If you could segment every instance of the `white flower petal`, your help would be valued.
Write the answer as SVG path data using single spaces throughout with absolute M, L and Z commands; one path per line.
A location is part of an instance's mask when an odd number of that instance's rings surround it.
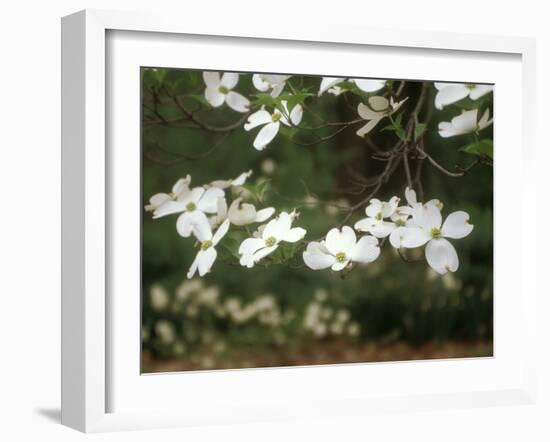
M 341 232 L 336 228 L 332 228 L 327 234 L 325 242 L 325 246 L 330 253 L 334 255 L 341 251 Z
M 365 218 L 356 222 L 354 226 L 355 229 L 362 232 L 370 232 L 371 230 L 372 229 L 378 225 L 380 221 L 374 218 Z
M 400 246 L 406 248 L 414 248 L 419 247 L 425 244 L 430 240 L 430 235 L 424 230 L 420 228 L 410 227 L 400 227 Z
M 245 123 L 244 128 L 247 132 L 261 125 L 267 124 L 272 122 L 272 117 L 270 113 L 262 109 L 255 112 L 248 117 L 247 123 Z
M 204 213 L 198 210 L 193 210 L 195 211 L 182 213 L 178 218 L 176 224 L 176 229 L 179 235 L 186 238 L 193 234 L 196 236 L 199 241 L 204 241 L 212 238 L 211 227 L 207 217 Z
M 204 192 L 197 203 L 197 208 L 201 211 L 208 213 L 216 213 L 218 208 L 217 203 L 219 198 L 224 197 L 224 192 L 222 189 L 215 187 L 210 187 Z
M 252 170 L 247 171 L 249 172 L 244 172 L 239 175 L 238 177 L 231 181 L 231 185 L 234 186 L 242 186 L 246 181 L 252 174 Z
M 149 200 L 149 205 L 146 205 L 145 208 L 146 211 L 153 211 L 157 209 L 162 205 L 167 202 L 172 200 L 171 196 L 165 193 L 160 193 L 153 195 Z
M 332 266 L 336 262 L 336 258 L 332 255 L 328 253 L 326 249 L 321 243 L 317 242 L 310 242 L 305 250 L 302 255 L 304 261 L 306 265 L 310 268 L 314 270 L 318 270 L 325 269 Z
M 390 103 L 387 98 L 386 98 L 382 96 L 371 96 L 368 100 L 368 104 L 371 109 L 376 112 L 384 112 L 384 113 L 388 111 L 390 107 Z
M 382 209 L 383 205 L 381 201 L 375 198 L 371 199 L 368 206 L 366 207 L 365 212 L 367 216 L 372 218 L 376 218 L 378 214 L 382 212 Z
M 212 246 L 206 250 L 201 250 L 198 252 L 196 260 L 197 260 L 199 274 L 201 277 L 210 272 L 211 268 L 217 257 L 217 252 Z
M 459 101 L 468 96 L 469 91 L 464 84 L 458 84 L 449 84 L 445 87 L 441 88 L 436 95 L 435 100 L 435 105 L 437 109 L 441 109 L 445 106 Z
M 369 230 L 372 235 L 378 238 L 382 238 L 386 237 L 391 234 L 392 231 L 396 229 L 396 225 L 392 222 L 382 221 L 383 222 L 379 222 Z
M 189 191 L 189 185 L 191 182 L 191 178 L 189 174 L 185 178 L 181 178 L 173 185 L 172 189 L 172 193 L 177 196 L 178 196 Z
M 492 125 L 492 118 L 490 121 L 489 116 L 489 109 L 486 109 L 483 115 L 479 121 L 478 124 L 478 130 L 482 130 L 489 126 L 491 123 Z
M 205 71 L 207 72 L 203 72 L 203 79 L 205 83 L 208 88 L 217 89 L 219 88 L 220 84 L 220 77 L 219 72 L 215 72 Z
M 351 227 L 347 226 L 343 226 L 341 231 L 340 242 L 340 250 L 338 250 L 347 254 L 351 251 L 356 244 L 357 240 L 356 235 L 354 231 Z
M 469 95 L 472 100 L 476 100 L 480 98 L 481 96 L 485 95 L 493 90 L 493 86 L 489 85 L 475 85 L 473 89 L 471 90 Z
M 247 238 L 241 243 L 238 251 L 240 255 L 253 255 L 257 251 L 265 246 L 265 241 L 261 238 Z
M 154 210 L 153 214 L 153 218 L 156 219 L 168 215 L 183 212 L 185 209 L 185 205 L 179 202 L 175 201 L 167 201 L 156 209 Z
M 428 242 L 425 252 L 426 259 L 431 268 L 442 275 L 449 271 L 454 272 L 458 269 L 459 263 L 458 257 L 455 249 L 451 243 L 445 239 L 433 239 Z
M 260 210 L 256 212 L 256 216 L 255 217 L 254 222 L 263 222 L 270 218 L 275 212 L 275 208 L 271 207 L 269 207 Z
M 463 211 L 457 211 L 450 214 L 446 219 L 441 229 L 441 232 L 444 237 L 456 239 L 460 239 L 465 237 L 469 235 L 473 230 L 474 226 L 468 222 L 469 218 L 469 214 Z
M 451 121 L 451 123 L 456 130 L 460 133 L 467 133 L 475 131 L 477 127 L 477 117 L 478 109 L 471 109 L 473 110 L 464 111 L 459 115 L 455 117 Z
M 300 227 L 295 227 L 297 228 L 292 228 L 285 233 L 280 240 L 292 243 L 296 242 L 302 239 L 305 235 L 307 233 L 306 230 Z
M 229 219 L 234 225 L 241 226 L 247 225 L 255 222 L 257 213 L 254 205 L 247 203 L 241 203 L 242 199 L 239 197 L 234 200 L 229 209 L 228 214 Z
M 358 130 L 357 129 L 356 134 L 360 137 L 364 137 L 374 129 L 381 119 L 373 119 L 369 121 L 368 122 L 368 123 L 363 126 Z
M 227 218 L 220 226 L 217 230 L 212 237 L 212 240 L 213 246 L 217 245 L 221 239 L 225 236 L 228 231 L 230 224 L 229 220 Z
M 265 125 L 258 133 L 254 141 L 253 146 L 258 150 L 262 150 L 274 139 L 277 134 L 279 130 L 280 124 L 279 122 L 272 122 Z
M 235 111 L 243 113 L 248 112 L 250 104 L 249 100 L 242 95 L 234 91 L 230 91 L 226 96 L 225 100 L 227 105 Z
M 319 96 L 321 95 L 330 88 L 341 82 L 345 80 L 344 78 L 336 77 L 323 77 L 320 86 L 318 94 Z
M 370 236 L 363 236 L 353 247 L 351 251 L 349 256 L 353 262 L 368 263 L 372 262 L 377 259 L 380 254 L 380 249 L 378 245 L 378 241 L 374 237 Z
M 412 215 L 413 219 L 416 224 L 424 229 L 429 232 L 432 228 L 441 229 L 442 218 L 441 213 L 438 207 L 434 205 L 423 205 L 417 204 L 413 209 Z
M 357 111 L 360 117 L 366 120 L 380 119 L 384 116 L 383 113 L 378 111 L 374 110 L 365 104 L 360 102 L 357 108 Z
M 411 207 L 415 205 L 417 202 L 416 193 L 413 188 L 406 187 L 405 193 L 405 197 L 407 202 Z
M 194 202 L 196 205 L 206 190 L 202 187 L 196 187 L 187 192 L 185 192 L 179 195 L 177 201 L 185 206 L 189 203 Z
M 252 78 L 253 84 L 256 89 L 262 92 L 266 91 L 270 88 L 270 84 L 266 81 L 263 75 L 259 74 L 254 74 Z
M 191 265 L 187 274 L 187 278 L 190 279 L 194 276 L 198 267 L 198 253 Z M 200 254 L 200 251 L 199 252 Z
M 300 124 L 303 114 L 303 109 L 301 105 L 300 104 L 296 104 L 290 113 L 290 119 L 293 124 L 296 125 Z
M 385 86 L 386 81 L 384 80 L 361 79 L 353 79 L 358 88 L 365 92 L 370 93 L 375 92 L 381 89 Z
M 275 251 L 278 247 L 278 245 L 273 245 L 275 246 L 266 247 L 259 250 L 253 254 L 254 263 L 255 262 L 257 262 Z
M 239 74 L 231 72 L 227 72 L 222 75 L 221 80 L 221 82 L 220 80 L 221 85 L 230 90 L 234 88 L 237 84 L 239 79 Z
M 224 103 L 225 99 L 225 95 L 222 93 L 217 89 L 209 88 L 207 87 L 205 90 L 205 98 L 209 103 L 212 107 L 219 107 Z
M 331 267 L 332 270 L 335 271 L 340 271 L 344 269 L 349 263 L 349 260 L 346 260 L 342 262 L 335 262 Z

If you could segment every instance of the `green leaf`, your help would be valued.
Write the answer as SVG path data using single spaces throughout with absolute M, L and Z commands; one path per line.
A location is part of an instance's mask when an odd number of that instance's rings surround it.
M 423 123 L 419 123 L 417 124 L 416 124 L 414 132 L 414 140 L 416 141 L 425 133 L 427 126 L 427 125 Z
M 480 156 L 484 156 L 488 157 L 492 159 L 493 157 L 493 141 L 489 139 L 483 139 L 483 140 L 472 143 L 460 149 L 462 151 L 469 154 Z
M 278 101 L 269 94 L 265 93 L 258 93 L 260 94 L 256 94 L 256 100 L 253 100 L 252 103 L 255 106 L 259 107 L 261 106 L 276 107 Z

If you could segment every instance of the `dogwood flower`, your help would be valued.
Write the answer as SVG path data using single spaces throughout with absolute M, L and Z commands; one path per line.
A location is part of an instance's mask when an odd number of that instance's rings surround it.
M 248 112 L 250 103 L 249 100 L 240 94 L 232 90 L 237 85 L 240 74 L 229 72 L 224 73 L 220 78 L 220 72 L 203 72 L 203 78 L 206 85 L 205 94 L 206 100 L 214 107 L 220 107 L 225 102 L 229 107 L 238 112 Z
M 188 174 L 185 178 L 181 178 L 173 185 L 171 193 L 158 193 L 152 196 L 149 201 L 149 204 L 145 206 L 145 210 L 148 211 L 153 212 L 154 218 L 159 216 L 155 216 L 155 212 L 168 202 L 172 201 L 176 201 L 179 197 L 189 191 L 189 185 L 191 181 L 191 178 Z
M 272 253 L 277 249 L 282 241 L 292 243 L 299 241 L 305 236 L 306 230 L 300 227 L 292 228 L 292 215 L 286 212 L 281 212 L 278 217 L 269 221 L 261 233 L 261 237 L 254 237 L 245 239 L 241 244 L 239 248 L 240 264 L 251 269 L 258 261 Z
M 367 217 L 355 223 L 354 228 L 359 231 L 372 233 L 371 234 L 378 238 L 383 238 L 389 235 L 397 226 L 395 222 L 390 221 L 386 221 L 386 219 L 391 217 L 396 212 L 400 199 L 394 195 L 389 202 L 383 202 L 378 199 L 371 199 L 369 204 L 365 210 Z
M 224 180 L 217 180 L 213 181 L 206 186 L 210 187 L 216 187 L 221 189 L 225 189 L 232 186 L 236 187 L 244 185 L 249 177 L 252 175 L 252 170 L 242 173 L 234 179 Z
M 303 254 L 303 260 L 308 267 L 314 270 L 318 270 L 325 269 L 329 267 L 334 271 L 340 271 L 355 262 L 362 263 L 370 263 L 377 259 L 380 254 L 380 249 L 378 245 L 378 241 L 375 237 L 368 235 L 364 236 L 357 241 L 355 233 L 349 226 L 344 226 L 341 231 L 336 228 L 331 229 L 328 233 L 325 241 L 317 242 L 310 242 Z
M 257 211 L 254 205 L 249 203 L 242 203 L 242 198 L 239 197 L 234 200 L 231 205 L 227 214 L 228 218 L 233 225 L 242 226 L 249 224 L 263 222 L 270 218 L 275 212 L 275 208 L 269 207 Z
M 187 278 L 190 279 L 194 276 L 197 270 L 201 277 L 210 271 L 217 257 L 217 252 L 215 247 L 228 231 L 230 225 L 229 220 L 225 220 L 213 235 L 210 229 L 202 232 L 197 238 L 200 242 L 200 248 L 192 264 L 191 265 L 187 274 Z
M 402 228 L 400 246 L 407 248 L 413 248 L 422 246 L 426 244 L 425 255 L 427 261 L 431 268 L 440 274 L 444 274 L 448 272 L 454 272 L 458 269 L 459 261 L 455 248 L 446 238 L 457 239 L 464 238 L 472 232 L 474 226 L 469 223 L 469 215 L 463 211 L 457 211 L 450 214 L 443 223 L 441 213 L 439 209 L 432 205 L 427 206 L 418 206 L 414 208 L 412 218 L 415 226 Z
M 197 187 L 181 194 L 176 201 L 169 201 L 165 203 L 154 212 L 154 218 L 159 218 L 170 214 L 181 213 L 176 222 L 176 228 L 179 234 L 183 237 L 188 237 L 193 233 L 196 237 L 206 230 L 211 228 L 206 214 L 216 213 L 218 198 L 224 197 L 224 190 L 214 187 L 207 189 L 201 187 Z
M 441 137 L 446 138 L 480 131 L 492 124 L 492 119 L 489 119 L 489 109 L 487 109 L 479 120 L 477 120 L 478 109 L 474 109 L 472 110 L 464 111 L 459 115 L 455 117 L 449 122 L 440 122 L 438 126 L 438 130 Z
M 351 78 L 349 79 L 338 77 L 323 77 L 320 86 L 318 94 L 319 96 L 328 91 L 335 95 L 339 95 L 342 89 L 337 86 L 338 84 L 343 82 L 347 80 L 348 81 L 356 84 L 357 87 L 363 91 L 369 93 L 375 92 L 381 89 L 385 86 L 386 80 L 370 79 L 355 79 Z
M 360 117 L 368 122 L 355 133 L 362 138 L 369 133 L 380 121 L 396 112 L 403 104 L 408 99 L 406 98 L 396 103 L 391 96 L 390 100 L 382 96 L 373 96 L 368 98 L 368 104 L 360 103 L 357 110 Z
M 290 113 L 286 101 L 282 100 L 281 104 L 283 112 L 276 109 L 271 114 L 263 108 L 250 115 L 247 122 L 244 126 L 245 131 L 249 131 L 259 126 L 263 126 L 256 136 L 253 145 L 257 150 L 262 150 L 274 139 L 278 132 L 280 127 L 280 122 L 287 126 L 298 125 L 301 121 L 303 113 L 302 105 L 296 104 Z
M 399 206 L 391 216 L 391 220 L 395 223 L 396 227 L 391 233 L 389 237 L 389 241 L 394 248 L 401 248 L 404 235 L 407 232 L 403 229 L 410 227 L 418 227 L 411 217 L 414 209 L 420 207 L 424 207 L 432 206 L 439 210 L 443 209 L 443 204 L 437 199 L 433 199 L 424 204 L 417 201 L 416 191 L 406 186 L 405 193 L 405 198 L 407 202 L 408 206 Z
M 271 91 L 270 95 L 274 98 L 278 97 L 284 89 L 286 82 L 291 76 L 289 75 L 260 74 L 254 74 L 252 78 L 255 88 L 260 91 L 263 92 Z
M 435 82 L 434 85 L 438 91 L 435 98 L 435 107 L 440 110 L 445 106 L 459 101 L 467 97 L 473 100 L 476 100 L 493 90 L 493 86 L 467 83 L 441 83 Z

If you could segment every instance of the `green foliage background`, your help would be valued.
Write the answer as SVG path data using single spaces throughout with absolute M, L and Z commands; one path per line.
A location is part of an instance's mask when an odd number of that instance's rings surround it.
M 410 255 L 416 262 L 404 262 L 387 242 L 378 261 L 366 267 L 358 267 L 344 278 L 338 273 L 277 265 L 247 269 L 218 260 L 204 281 L 207 286 L 218 286 L 222 301 L 230 297 L 250 301 L 265 293 L 272 293 L 283 310 L 303 311 L 321 287 L 329 293 L 329 305 L 345 308 L 360 326 L 360 336 L 352 338 L 338 338 L 341 345 L 384 344 L 402 341 L 412 347 L 450 342 L 486 343 L 484 354 L 492 353 L 493 283 L 493 173 L 491 166 L 479 165 L 461 179 L 447 176 L 425 163 L 423 173 L 424 199 L 438 198 L 444 203 L 443 216 L 455 210 L 466 210 L 475 229 L 469 237 L 453 242 L 460 258 L 460 268 L 455 274 L 442 277 L 431 274 L 421 252 Z M 153 193 L 169 191 L 178 178 L 191 174 L 193 187 L 215 180 L 232 178 L 249 169 L 253 170 L 251 184 L 270 179 L 263 206 L 274 206 L 279 211 L 297 209 L 301 214 L 295 224 L 308 229 L 306 239 L 317 239 L 339 223 L 345 214 L 321 204 L 305 204 L 313 195 L 324 201 L 353 204 L 365 197 L 348 193 L 351 173 L 371 176 L 381 171 L 385 163 L 374 159 L 364 141 L 354 133 L 360 126 L 346 129 L 329 141 L 311 146 L 300 145 L 315 140 L 308 132 L 285 128 L 264 151 L 254 150 L 252 143 L 257 131 L 245 132 L 241 127 L 225 136 L 200 129 L 151 123 L 152 113 L 146 109 L 154 109 L 167 120 L 176 120 L 183 115 L 167 94 L 177 94 L 188 109 L 204 108 L 194 115 L 214 126 L 225 126 L 237 122 L 243 115 L 226 108 L 208 109 L 203 98 L 204 85 L 200 71 L 142 69 L 143 124 L 142 133 L 142 207 Z M 186 318 L 175 310 L 160 312 L 152 308 L 149 294 L 153 284 L 161 284 L 171 297 L 183 280 L 196 253 L 192 239 L 178 237 L 175 227 L 177 215 L 152 220 L 150 214 L 142 212 L 142 267 L 144 352 L 154 359 L 193 360 L 193 352 L 209 352 L 209 345 L 190 341 L 185 336 Z M 314 338 L 304 333 L 298 320 L 283 330 L 286 340 L 263 339 L 263 335 L 274 331 L 261 326 L 245 329 L 207 320 L 201 327 L 209 327 L 226 337 L 227 352 L 235 354 L 246 346 L 248 358 L 274 350 L 283 354 L 291 345 L 295 349 L 332 339 L 328 337 Z M 357 118 L 356 106 L 361 98 L 354 94 L 316 96 L 320 78 L 294 76 L 291 81 L 295 88 L 316 95 L 307 96 L 303 124 L 313 126 L 318 123 L 312 114 L 320 114 L 327 121 L 350 121 Z M 449 107 L 442 111 L 428 109 L 432 117 L 426 127 L 425 148 L 437 161 L 451 169 L 456 165 L 467 167 L 474 157 L 459 149 L 475 141 L 466 136 L 444 139 L 437 134 L 437 122 L 449 120 L 459 112 Z M 184 350 L 179 352 L 156 336 L 155 324 L 159 319 L 173 322 L 177 340 L 185 344 Z M 404 199 L 405 175 L 401 165 L 389 182 L 382 187 L 377 197 L 386 200 L 395 194 Z M 394 132 L 379 130 L 386 125 L 382 122 L 371 137 L 380 146 L 390 146 L 396 140 Z M 402 112 L 408 112 L 419 93 L 421 82 L 407 82 L 403 95 L 411 97 Z M 242 75 L 236 90 L 248 97 L 258 93 L 253 87 L 250 74 Z M 186 156 L 199 156 L 217 143 L 218 147 L 203 158 L 192 160 Z M 272 174 L 266 174 L 266 160 L 276 166 Z M 362 209 L 349 222 L 349 226 L 365 215 Z M 327 128 L 319 132 L 321 136 L 333 133 L 335 128 Z M 492 94 L 483 101 L 485 106 L 492 106 Z M 432 106 L 435 91 L 432 86 L 428 106 Z M 492 138 L 491 129 L 487 129 L 483 138 Z

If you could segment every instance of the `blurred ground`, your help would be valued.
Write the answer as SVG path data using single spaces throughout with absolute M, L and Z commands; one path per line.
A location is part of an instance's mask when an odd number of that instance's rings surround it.
M 333 364 L 367 362 L 405 361 L 414 360 L 461 358 L 474 357 L 489 357 L 493 355 L 493 347 L 492 342 L 481 341 L 477 342 L 448 342 L 440 344 L 429 343 L 415 347 L 403 342 L 397 342 L 385 344 L 375 343 L 358 343 L 354 345 L 336 340 L 331 341 L 316 341 L 302 347 L 291 349 L 286 348 L 280 349 L 274 348 L 269 351 L 245 350 L 236 351 L 232 358 L 228 358 L 220 365 L 209 366 L 208 356 L 191 358 L 155 358 L 149 352 L 144 352 L 142 360 L 143 364 L 142 371 L 151 373 L 208 369 L 222 369 L 264 367 L 299 366 L 323 364 Z

